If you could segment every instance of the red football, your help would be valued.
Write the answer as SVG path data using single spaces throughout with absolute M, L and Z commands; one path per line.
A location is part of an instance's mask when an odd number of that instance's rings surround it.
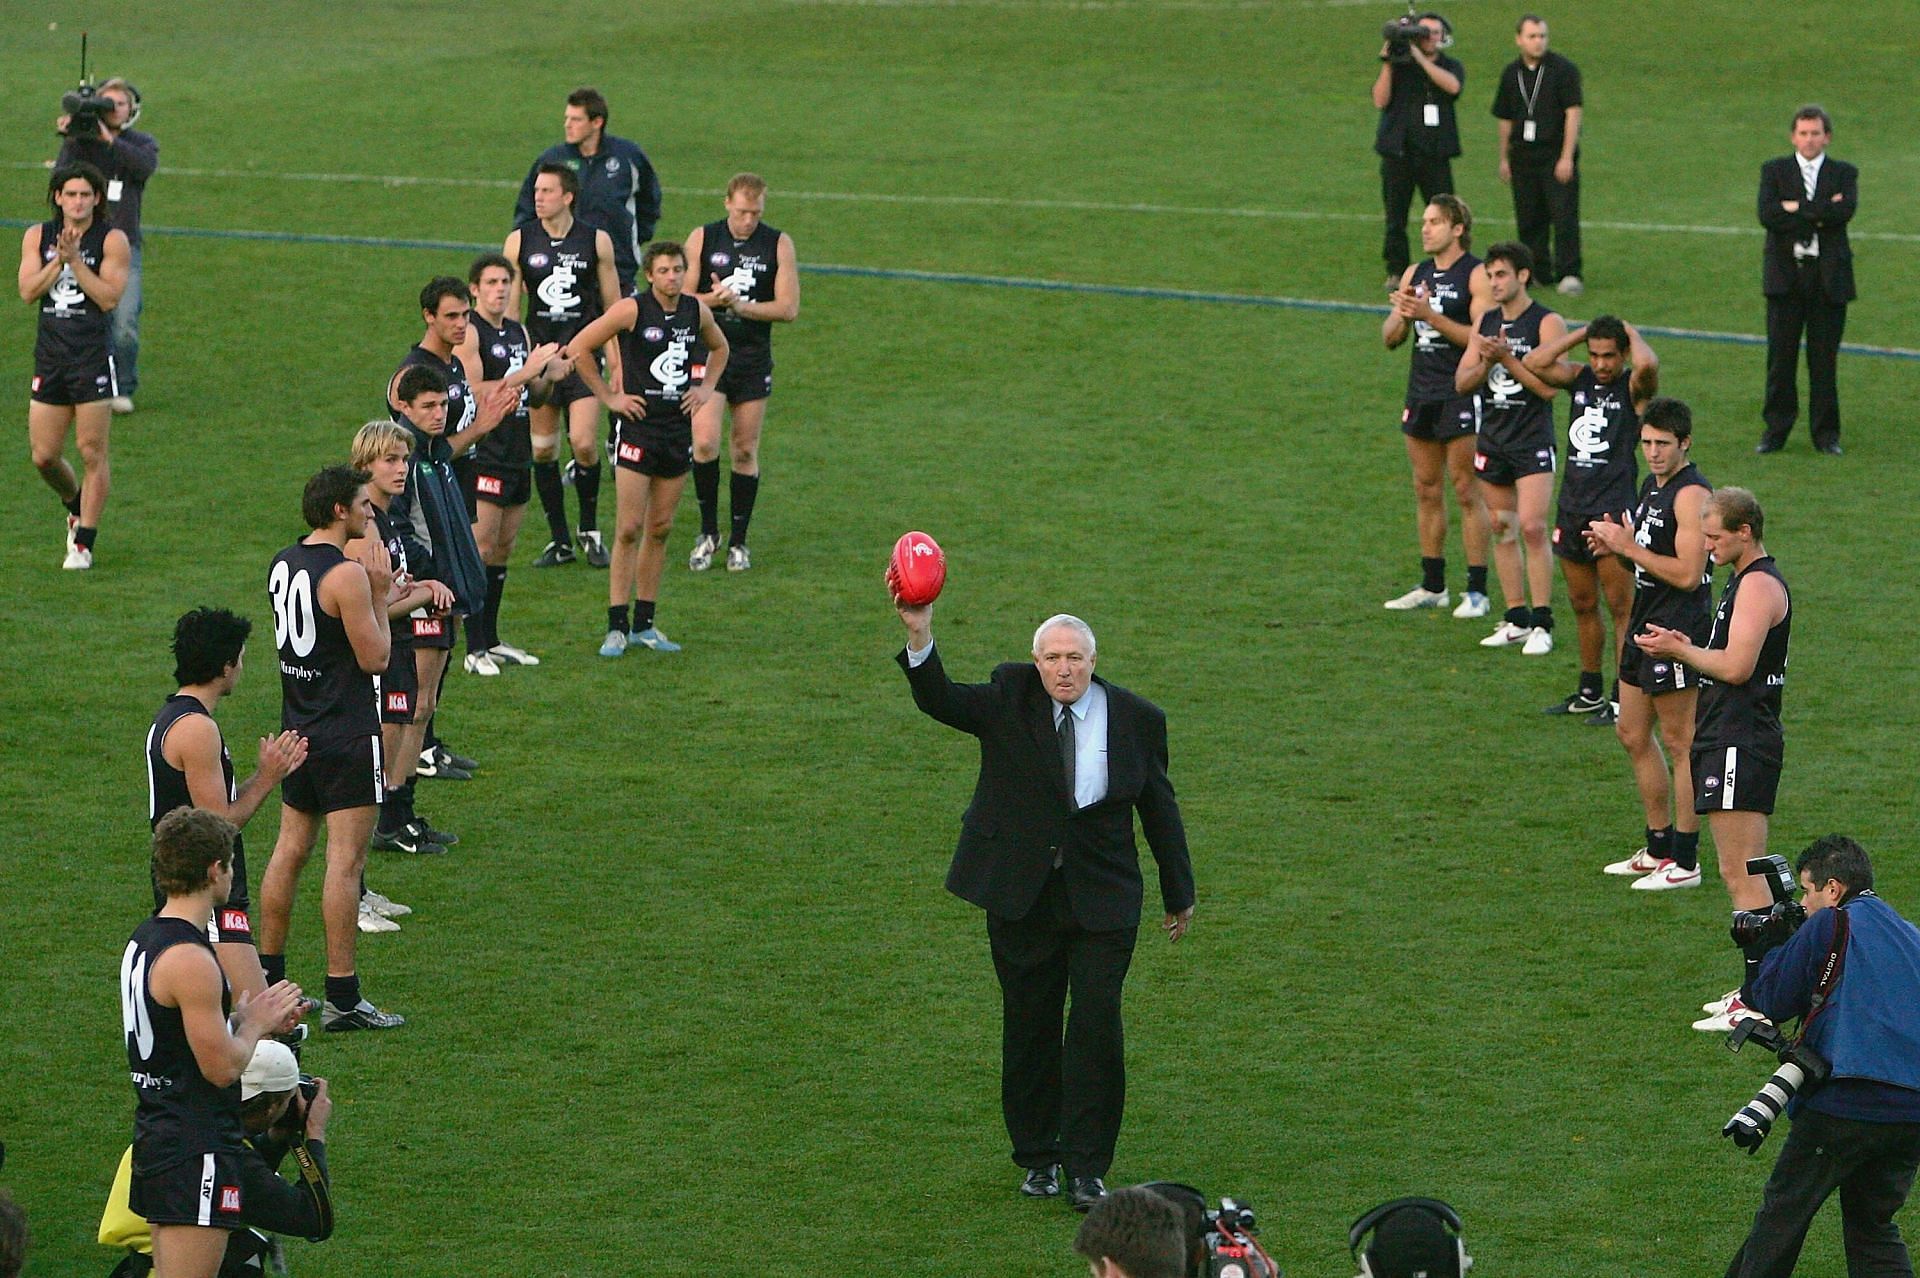
M 897 600 L 910 606 L 920 606 L 932 603 L 938 597 L 944 585 L 946 572 L 944 555 L 937 543 L 924 532 L 910 531 L 898 539 L 893 549 L 887 575 L 888 582 Z

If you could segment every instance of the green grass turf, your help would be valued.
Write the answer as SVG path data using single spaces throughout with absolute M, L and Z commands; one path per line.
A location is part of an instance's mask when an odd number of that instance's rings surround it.
M 1343 1275 L 1345 1222 L 1388 1195 L 1437 1192 L 1461 1208 L 1484 1273 L 1703 1273 L 1721 1264 L 1746 1226 L 1769 1160 L 1740 1159 L 1714 1132 L 1767 1072 L 1685 1026 L 1735 975 L 1718 888 L 1642 899 L 1596 869 L 1637 846 L 1638 806 L 1610 736 L 1536 715 L 1573 683 L 1570 625 L 1550 660 L 1478 649 L 1479 627 L 1378 609 L 1410 582 L 1413 530 L 1396 418 L 1406 357 L 1378 349 L 1376 318 L 812 275 L 801 323 L 783 333 L 751 575 L 668 573 L 660 620 L 685 653 L 596 659 L 605 583 L 585 568 L 535 574 L 530 527 L 508 592 L 505 632 L 546 664 L 449 686 L 446 735 L 487 766 L 471 786 L 422 782 L 421 807 L 465 840 L 441 861 L 375 855 L 373 883 L 418 909 L 398 935 L 363 940 L 368 991 L 413 1019 L 403 1033 L 316 1044 L 307 1062 L 334 1080 L 340 1237 L 294 1253 L 301 1274 L 700 1273 L 749 1252 L 768 1273 L 1074 1274 L 1069 1211 L 1015 1200 L 996 1113 L 995 998 L 980 917 L 939 887 L 974 752 L 917 714 L 889 660 L 899 633 L 878 586 L 887 544 L 909 526 L 940 537 L 953 574 L 936 623 L 951 668 L 980 677 L 1061 605 L 1099 628 L 1106 673 L 1166 706 L 1201 894 L 1190 941 L 1141 944 L 1129 998 L 1131 1100 L 1114 1182 L 1171 1176 L 1253 1200 L 1288 1273 Z M 89 6 L 100 67 L 134 76 L 172 168 L 515 178 L 554 134 L 564 89 L 598 80 L 671 187 L 663 233 L 710 218 L 729 172 L 758 168 L 805 261 L 1376 301 L 1371 34 L 1393 6 L 1012 4 L 692 6 L 654 15 L 594 14 L 591 36 L 505 6 L 384 4 L 251 13 L 208 4 Z M 154 237 L 149 241 L 141 413 L 115 426 L 116 488 L 92 574 L 58 572 L 58 512 L 19 451 L 0 473 L 0 902 L 0 1127 L 7 1187 L 32 1213 L 35 1275 L 105 1271 L 92 1225 L 129 1122 L 111 972 L 143 897 L 141 729 L 168 683 L 170 620 L 200 601 L 236 605 L 265 627 L 264 564 L 296 533 L 299 482 L 342 451 L 416 327 L 412 293 L 465 254 Z M 1735 234 L 1589 228 L 1586 315 L 1613 308 L 1640 323 L 1760 331 L 1753 179 L 1803 97 L 1824 100 L 1863 179 L 1851 340 L 1909 347 L 1920 252 L 1898 4 L 1804 5 L 1753 39 L 1669 5 L 1621 4 L 1549 16 L 1588 82 L 1588 220 L 1735 227 Z M 1908 455 L 1915 363 L 1844 359 L 1848 458 L 1755 457 L 1761 350 L 1661 339 L 1665 387 L 1694 403 L 1702 469 L 1759 491 L 1798 612 L 1777 849 L 1844 828 L 1877 853 L 1888 899 L 1913 910 L 1915 478 Z M 505 233 L 510 190 L 162 175 L 147 197 L 150 225 L 494 241 Z M 34 215 L 44 137 L 82 11 L 58 5 L 16 22 L 0 58 L 4 214 Z M 1478 1 L 1455 8 L 1468 78 L 1459 179 L 1490 241 L 1509 225 L 1485 113 L 1513 14 Z M 277 710 L 270 649 L 257 638 L 248 677 L 221 715 L 243 767 Z M 1310 218 L 939 203 L 955 195 L 1346 215 Z M 320 978 L 316 874 L 296 920 L 294 975 Z M 0 383 L 25 383 L 32 322 L 8 318 Z M 1817 1228 L 1808 1268 L 1836 1269 L 1837 1226 Z M 276 818 L 249 828 L 257 884 Z M 926 204 L 820 198 L 824 192 L 932 196 Z

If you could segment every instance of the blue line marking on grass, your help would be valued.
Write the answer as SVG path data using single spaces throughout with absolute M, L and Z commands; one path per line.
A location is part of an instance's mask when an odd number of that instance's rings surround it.
M 1348 301 L 1213 292 L 1158 287 L 1059 281 L 968 273 L 832 264 L 808 263 L 804 267 L 809 274 L 1153 300 L 1379 316 L 1387 314 L 1386 306 Z M 471 252 L 497 251 L 498 244 L 428 239 L 362 236 L 304 232 L 151 226 L 144 233 L 172 237 L 413 250 Z M 1641 331 L 1650 335 L 1726 345 L 1765 347 L 1764 335 L 1641 324 Z M 1920 349 L 1843 342 L 1840 350 L 1851 355 L 1920 361 Z M 0 226 L 22 229 L 38 223 L 16 218 L 0 218 Z

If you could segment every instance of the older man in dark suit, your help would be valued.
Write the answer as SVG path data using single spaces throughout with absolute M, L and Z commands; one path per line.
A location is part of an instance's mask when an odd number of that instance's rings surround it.
M 931 606 L 897 605 L 909 637 L 899 660 L 923 713 L 980 739 L 980 772 L 946 882 L 949 890 L 986 911 L 991 950 L 1003 995 L 1003 1112 L 1015 1163 L 1027 1169 L 1020 1191 L 1033 1197 L 1055 1197 L 1064 1163 L 1074 1207 L 1085 1211 L 1102 1197 L 1119 1130 L 1125 1094 L 1121 992 L 1135 943 L 1144 895 L 1133 822 L 1136 813 L 1158 867 L 1165 933 L 1176 942 L 1189 927 L 1195 897 L 1192 872 L 1178 805 L 1168 775 L 1165 715 L 1149 701 L 1094 675 L 1095 639 L 1085 622 L 1063 613 L 1050 618 L 1034 633 L 1032 662 L 1000 664 L 987 684 L 955 684 L 945 673 L 931 634 Z
M 1811 435 L 1817 451 L 1840 456 L 1840 419 L 1837 390 L 1837 357 L 1844 330 L 1847 304 L 1856 297 L 1851 249 L 1846 228 L 1857 208 L 1857 168 L 1825 155 L 1833 129 L 1827 111 L 1810 104 L 1796 112 L 1791 136 L 1795 154 L 1768 161 L 1761 170 L 1757 214 L 1766 231 L 1762 286 L 1767 299 L 1768 343 L 1764 430 L 1755 452 L 1772 453 L 1782 448 L 1798 414 L 1796 375 L 1802 331 L 1806 337 Z

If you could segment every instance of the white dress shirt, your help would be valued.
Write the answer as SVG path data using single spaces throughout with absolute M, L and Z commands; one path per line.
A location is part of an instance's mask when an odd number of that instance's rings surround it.
M 1824 152 L 1810 160 L 1795 154 L 1803 180 L 1804 195 L 1803 205 L 1810 213 L 1820 170 L 1824 161 Z M 1813 232 L 1804 240 L 1795 243 L 1794 252 L 1796 260 L 1819 256 L 1819 237 L 1817 232 Z
M 1108 786 L 1108 699 L 1104 688 L 1094 681 L 1079 699 L 1069 705 L 1054 704 L 1053 722 L 1057 733 L 1062 714 L 1072 713 L 1075 717 L 1075 807 L 1084 808 L 1099 803 L 1106 797 Z

